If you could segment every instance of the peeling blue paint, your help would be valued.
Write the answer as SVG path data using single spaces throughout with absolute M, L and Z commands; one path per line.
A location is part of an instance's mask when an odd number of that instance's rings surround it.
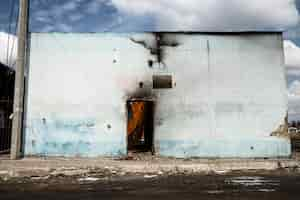
M 94 157 L 97 156 L 121 156 L 127 153 L 126 143 L 123 137 L 115 138 L 104 138 L 106 134 L 97 133 L 95 129 L 95 120 L 48 120 L 45 124 L 45 120 L 38 119 L 30 121 L 33 122 L 26 128 L 25 137 L 25 155 L 66 156 Z
M 113 142 L 104 142 L 92 143 L 81 141 L 77 142 L 73 141 L 74 142 L 59 143 L 61 142 L 42 142 L 41 145 L 44 148 L 38 148 L 33 146 L 27 145 L 26 151 L 25 154 L 28 155 L 52 156 L 71 156 L 86 157 L 109 156 L 121 156 L 126 155 L 126 146 L 123 145 L 125 144 Z
M 159 146 L 159 154 L 163 156 L 174 156 L 179 158 L 196 157 L 207 157 L 222 158 L 226 157 L 231 158 L 238 158 L 253 157 L 257 158 L 272 157 L 287 157 L 291 154 L 291 150 L 290 141 L 286 139 L 282 138 L 268 138 L 264 139 L 260 138 L 234 139 L 235 138 L 228 139 L 217 139 L 193 141 L 173 140 L 163 140 L 156 142 Z

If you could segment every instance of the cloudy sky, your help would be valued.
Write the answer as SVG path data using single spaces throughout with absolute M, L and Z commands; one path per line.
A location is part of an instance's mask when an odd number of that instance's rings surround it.
M 299 20 L 300 4 L 300 0 L 30 0 L 30 31 L 35 32 L 108 32 L 161 31 L 165 30 L 170 31 L 182 30 L 195 31 L 219 31 L 242 30 L 285 30 L 285 48 L 287 71 L 287 76 L 289 91 L 289 115 L 290 119 L 300 119 L 300 47 L 300 25 Z M 15 61 L 7 58 L 14 57 L 16 48 L 12 46 L 14 37 L 10 37 L 10 41 L 5 33 L 15 33 L 16 28 L 15 24 L 17 16 L 18 0 L 2 0 L 0 4 L 0 58 L 1 62 L 11 64 Z M 8 55 L 6 49 L 11 49 Z M 5 48 L 9 44 L 11 48 Z M 11 10 L 13 4 L 15 9 Z

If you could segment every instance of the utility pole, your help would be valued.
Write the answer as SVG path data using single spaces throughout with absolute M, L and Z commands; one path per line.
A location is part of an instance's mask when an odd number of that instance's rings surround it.
M 21 149 L 22 132 L 23 120 L 24 98 L 24 94 L 25 78 L 24 74 L 26 62 L 26 52 L 27 42 L 28 24 L 29 0 L 19 0 L 19 9 L 18 36 L 18 43 L 17 58 L 15 76 L 15 84 L 14 99 L 13 114 L 12 133 L 11 144 L 10 159 L 17 159 L 20 157 Z

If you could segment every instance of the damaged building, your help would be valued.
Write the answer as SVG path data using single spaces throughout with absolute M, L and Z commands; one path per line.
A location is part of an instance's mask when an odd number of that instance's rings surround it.
M 286 135 L 287 93 L 285 75 L 282 32 L 244 32 L 211 33 L 207 32 L 197 33 L 196 32 L 132 33 L 30 33 L 28 73 L 24 122 L 23 147 L 25 156 L 37 155 L 50 156 L 79 156 L 84 157 L 107 156 L 123 156 L 130 152 L 151 152 L 156 155 L 182 158 L 193 157 L 235 158 L 252 157 L 288 157 L 291 153 L 290 139 Z
M 10 116 L 13 111 L 13 107 L 14 85 L 15 73 L 12 69 L 5 65 L 0 62 L 0 155 L 5 154 L 10 152 L 11 142 L 12 120 L 11 122 Z

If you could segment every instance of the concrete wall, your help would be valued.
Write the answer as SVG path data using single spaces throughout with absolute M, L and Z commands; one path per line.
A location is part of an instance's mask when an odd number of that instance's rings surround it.
M 147 33 L 133 34 L 114 34 L 108 33 L 94 34 L 32 33 L 31 38 L 26 120 L 25 121 L 25 155 L 78 156 L 126 155 L 126 100 L 133 97 L 145 97 L 155 99 L 155 149 L 157 154 L 165 156 L 188 157 L 263 157 L 290 156 L 290 140 L 284 137 L 270 135 L 278 129 L 284 122 L 287 110 L 287 100 L 283 56 L 282 38 L 280 33 L 176 34 L 172 33 L 158 34 Z M 173 75 L 173 88 L 152 90 L 152 75 Z M 138 87 L 143 81 L 143 88 Z

